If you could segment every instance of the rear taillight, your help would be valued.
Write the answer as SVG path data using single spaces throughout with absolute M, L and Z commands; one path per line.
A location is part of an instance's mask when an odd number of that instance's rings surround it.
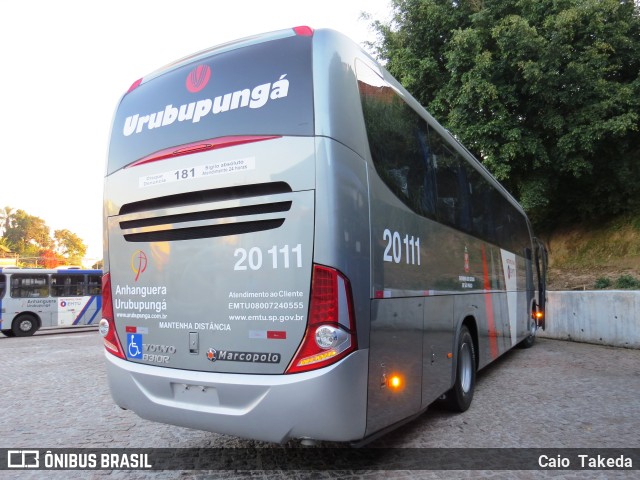
M 345 357 L 357 348 L 355 322 L 351 290 L 348 279 L 336 270 L 315 264 L 313 272 L 311 298 L 306 333 L 301 345 L 285 373 L 296 373 L 325 367 L 332 364 Z
M 102 278 L 102 318 L 99 324 L 99 332 L 103 338 L 104 346 L 108 352 L 120 358 L 125 359 L 122 347 L 118 338 L 114 322 L 113 307 L 111 292 L 111 287 L 110 274 L 106 273 Z

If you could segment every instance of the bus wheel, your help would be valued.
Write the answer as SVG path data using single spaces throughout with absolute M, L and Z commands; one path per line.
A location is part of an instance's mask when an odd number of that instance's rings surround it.
M 30 314 L 22 314 L 15 318 L 12 325 L 12 330 L 15 336 L 21 337 L 33 335 L 38 328 L 38 322 L 36 317 Z
M 8 337 L 14 337 L 15 335 L 13 331 L 13 330 L 8 329 L 4 329 L 0 331 L 3 332 L 1 333 Z
M 471 404 L 474 394 L 476 375 L 476 366 L 473 339 L 467 327 L 462 325 L 460 332 L 457 350 L 457 358 L 456 377 L 454 385 L 450 391 L 446 393 L 444 403 L 449 410 L 457 412 L 463 412 L 467 410 Z

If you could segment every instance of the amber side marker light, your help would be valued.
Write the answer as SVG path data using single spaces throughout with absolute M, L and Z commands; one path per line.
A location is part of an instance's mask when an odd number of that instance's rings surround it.
M 401 389 L 404 385 L 403 379 L 398 375 L 392 375 L 388 380 L 387 384 L 389 388 L 396 390 L 397 390 Z

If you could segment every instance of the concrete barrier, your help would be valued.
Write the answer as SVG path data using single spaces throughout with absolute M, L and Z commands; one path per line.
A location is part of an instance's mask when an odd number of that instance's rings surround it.
M 543 337 L 630 348 L 640 348 L 640 291 L 605 291 L 554 291 L 547 294 L 546 331 L 538 330 L 538 336 Z

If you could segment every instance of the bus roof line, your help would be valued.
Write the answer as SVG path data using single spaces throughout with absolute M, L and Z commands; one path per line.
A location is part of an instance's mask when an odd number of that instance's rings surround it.
M 273 40 L 295 36 L 296 32 L 292 28 L 259 34 L 228 42 L 204 49 L 193 54 L 183 57 L 149 73 L 134 83 L 138 83 L 136 87 L 164 74 L 172 70 L 215 54 L 219 54 L 248 46 Z

